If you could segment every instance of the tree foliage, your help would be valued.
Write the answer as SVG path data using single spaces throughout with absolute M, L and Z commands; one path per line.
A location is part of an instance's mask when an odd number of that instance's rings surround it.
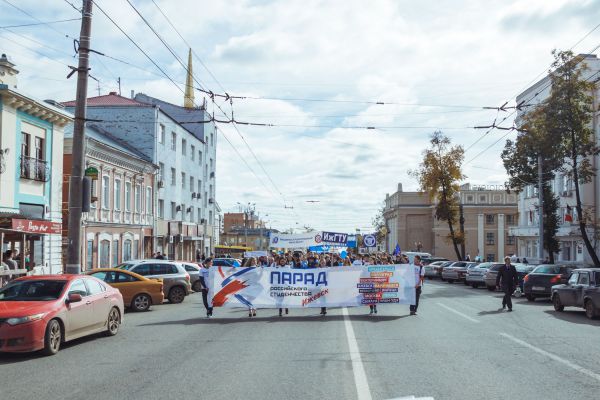
M 421 192 L 427 192 L 431 200 L 435 202 L 435 217 L 439 220 L 446 221 L 450 232 L 448 238 L 452 241 L 458 261 L 464 259 L 464 254 L 460 253 L 458 246 L 464 241 L 464 236 L 454 230 L 458 215 L 458 202 L 459 182 L 465 178 L 461 169 L 464 156 L 463 146 L 451 146 L 451 140 L 440 131 L 436 131 L 431 136 L 430 147 L 423 152 L 423 160 L 417 170 L 409 171 L 410 175 L 416 178 L 419 183 Z

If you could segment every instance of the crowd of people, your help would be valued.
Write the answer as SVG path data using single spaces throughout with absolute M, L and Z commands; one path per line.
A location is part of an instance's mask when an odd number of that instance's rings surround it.
M 267 267 L 280 268 L 285 267 L 303 269 L 373 265 L 410 264 L 409 258 L 404 254 L 390 255 L 386 253 L 356 254 L 322 253 L 293 251 L 279 254 L 274 252 L 258 257 L 244 257 L 240 266 L 254 268 Z M 416 298 L 415 304 L 410 305 L 410 315 L 416 315 L 425 271 L 422 265 L 420 256 L 416 255 L 413 262 L 415 266 Z M 207 258 L 201 262 L 203 269 L 201 281 L 202 287 L 203 300 L 207 313 L 208 318 L 212 317 L 213 310 L 207 301 L 208 285 L 208 271 L 212 263 L 212 258 Z M 371 304 L 369 315 L 377 314 L 377 304 Z M 256 308 L 249 306 L 249 317 L 256 317 Z M 289 315 L 289 308 L 279 308 L 279 317 L 283 316 L 284 311 Z M 321 307 L 321 315 L 327 315 L 327 307 Z

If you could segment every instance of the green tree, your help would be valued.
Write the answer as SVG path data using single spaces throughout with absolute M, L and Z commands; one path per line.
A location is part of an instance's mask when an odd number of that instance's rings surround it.
M 559 251 L 558 241 L 556 235 L 558 228 L 558 199 L 553 194 L 550 188 L 550 183 L 555 179 L 555 171 L 561 168 L 564 157 L 563 146 L 548 133 L 546 107 L 543 103 L 523 116 L 521 123 L 521 127 L 515 141 L 507 140 L 506 144 L 501 156 L 509 178 L 507 186 L 519 192 L 529 185 L 538 186 L 538 156 L 542 156 L 543 215 L 544 221 L 544 249 L 548 252 L 550 261 L 554 263 L 554 254 Z
M 551 136 L 563 146 L 564 152 L 564 172 L 570 177 L 575 190 L 577 217 L 581 235 L 587 250 L 595 265 L 600 265 L 600 261 L 588 235 L 587 225 L 594 226 L 595 217 L 590 221 L 585 217 L 591 213 L 583 209 L 581 195 L 581 185 L 591 182 L 594 178 L 595 172 L 592 162 L 592 157 L 600 152 L 595 142 L 592 120 L 594 112 L 598 111 L 593 107 L 593 94 L 596 89 L 595 81 L 587 81 L 583 76 L 587 68 L 580 55 L 575 57 L 571 51 L 553 51 L 554 58 L 553 69 L 549 74 L 551 82 L 551 94 L 545 103 L 547 128 Z
M 385 201 L 382 206 L 378 210 L 375 216 L 372 220 L 372 224 L 375 229 L 377 241 L 379 243 L 385 243 L 385 240 L 388 233 L 388 229 L 385 223 L 384 210 L 385 212 Z
M 423 152 L 423 160 L 417 170 L 409 171 L 410 175 L 416 178 L 419 183 L 421 192 L 427 192 L 431 200 L 435 200 L 435 215 L 438 220 L 446 221 L 450 232 L 448 238 L 452 243 L 458 260 L 463 260 L 465 255 L 460 253 L 458 246 L 464 241 L 464 236 L 454 228 L 458 218 L 458 200 L 459 182 L 464 179 L 461 168 L 464 157 L 464 150 L 462 146 L 451 146 L 451 140 L 440 131 L 436 131 L 431 136 L 430 147 Z

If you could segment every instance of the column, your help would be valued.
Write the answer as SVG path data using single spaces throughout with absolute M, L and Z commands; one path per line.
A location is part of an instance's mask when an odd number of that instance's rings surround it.
M 497 243 L 498 248 L 497 249 L 497 255 L 496 259 L 498 262 L 502 262 L 504 258 L 505 254 L 505 214 L 497 214 L 498 225 L 498 229 L 497 234 L 498 238 Z
M 477 237 L 478 249 L 478 253 L 481 258 L 482 261 L 485 261 L 485 257 L 484 234 L 484 214 L 478 214 L 477 219 Z

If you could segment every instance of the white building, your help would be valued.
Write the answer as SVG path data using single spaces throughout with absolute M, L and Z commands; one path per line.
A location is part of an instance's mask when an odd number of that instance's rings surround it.
M 17 86 L 17 70 L 3 53 L 0 59 L 0 243 L 3 251 L 10 249 L 17 250 L 20 255 L 20 266 L 49 273 L 62 272 L 61 234 L 62 224 L 63 127 L 72 120 L 72 115 L 62 109 L 24 94 Z
M 552 191 L 559 197 L 560 226 L 557 235 L 560 245 L 560 251 L 555 257 L 555 262 L 579 262 L 592 263 L 582 238 L 575 209 L 576 203 L 575 192 L 573 183 L 568 177 L 557 172 L 557 176 L 551 184 Z M 538 201 L 537 185 L 529 185 L 519 194 L 518 207 L 519 213 L 518 226 L 511 228 L 511 234 L 517 237 L 517 249 L 519 257 L 525 257 L 532 262 L 543 262 L 538 257 L 538 232 L 539 222 L 537 210 Z M 550 86 L 549 77 L 547 76 L 520 94 L 516 100 L 518 104 L 522 102 L 530 106 L 519 112 L 517 116 L 517 124 L 531 107 L 544 101 L 550 94 Z M 593 181 L 580 187 L 583 208 L 589 210 L 595 210 L 595 220 L 598 221 L 598 210 L 600 210 L 600 176 L 598 173 Z M 587 69 L 583 74 L 583 78 L 592 81 L 600 78 L 600 60 L 594 55 L 584 55 Z M 597 145 L 600 144 L 600 124 L 598 118 L 600 112 L 596 111 L 593 121 Z M 594 227 L 588 226 L 588 235 L 597 252 L 600 244 L 595 239 L 596 233 Z M 600 89 L 594 93 L 594 109 L 598 110 L 600 95 Z M 566 219 L 568 206 L 572 211 L 572 222 Z M 597 155 L 593 160 L 594 166 L 600 165 L 600 159 Z

